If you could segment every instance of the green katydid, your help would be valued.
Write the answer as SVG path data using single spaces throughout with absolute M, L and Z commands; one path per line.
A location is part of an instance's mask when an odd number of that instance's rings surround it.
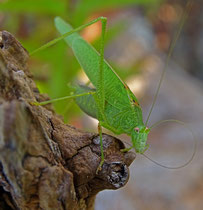
M 67 23 L 59 17 L 55 18 L 55 24 L 57 29 L 62 35 L 62 36 L 52 41 L 33 52 L 34 53 L 50 46 L 62 39 L 64 39 L 72 49 L 78 61 L 95 88 L 94 89 L 87 86 L 77 86 L 76 88 L 75 95 L 65 97 L 43 102 L 34 102 L 35 105 L 43 105 L 52 102 L 70 98 L 75 98 L 76 102 L 83 111 L 92 117 L 97 119 L 99 121 L 98 125 L 98 129 L 100 137 L 101 157 L 101 161 L 98 169 L 101 169 L 105 158 L 103 150 L 102 137 L 102 127 L 106 128 L 116 134 L 120 134 L 124 133 L 131 136 L 132 146 L 123 150 L 123 152 L 129 151 L 130 149 L 134 148 L 136 153 L 140 153 L 143 154 L 148 149 L 147 138 L 151 128 L 147 128 L 148 121 L 156 100 L 168 63 L 170 56 L 180 32 L 187 14 L 187 10 L 185 10 L 183 16 L 179 29 L 175 38 L 170 47 L 165 67 L 163 70 L 156 94 L 150 110 L 149 114 L 145 123 L 143 121 L 142 110 L 137 99 L 126 84 L 124 83 L 104 59 L 104 39 L 107 19 L 104 17 L 100 17 L 86 24 L 74 29 Z M 88 43 L 80 36 L 77 32 L 92 24 L 97 23 L 95 22 L 102 21 L 102 33 L 100 54 Z M 187 163 L 181 166 L 172 168 L 180 168 L 188 164 L 193 158 L 195 153 L 196 145 L 194 151 L 191 157 Z M 174 121 L 183 125 L 183 123 L 177 120 L 167 120 L 170 121 Z M 188 9 L 191 5 L 187 6 Z M 166 167 L 171 168 L 173 167 Z

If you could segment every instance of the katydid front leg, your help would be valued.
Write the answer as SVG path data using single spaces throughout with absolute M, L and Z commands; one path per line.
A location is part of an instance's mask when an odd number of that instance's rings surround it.
M 120 151 L 124 153 L 128 152 L 135 147 L 132 146 L 131 147 L 122 149 Z

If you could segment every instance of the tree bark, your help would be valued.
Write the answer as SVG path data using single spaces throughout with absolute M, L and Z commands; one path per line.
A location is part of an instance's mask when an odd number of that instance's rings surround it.
M 41 106 L 34 106 L 29 103 L 31 101 L 38 101 L 49 100 L 46 96 L 40 94 L 36 86 L 28 69 L 28 62 L 29 56 L 27 52 L 17 40 L 9 32 L 3 31 L 0 34 L 0 209 L 42 209 L 47 210 L 52 209 L 56 210 L 65 209 L 72 210 L 85 209 L 89 210 L 94 208 L 94 200 L 97 193 L 105 189 L 118 189 L 127 183 L 129 176 L 129 172 L 128 167 L 136 156 L 132 152 L 124 153 L 119 152 L 124 148 L 123 143 L 116 138 L 105 134 L 103 136 L 105 159 L 102 169 L 97 175 L 96 170 L 100 162 L 100 151 L 99 138 L 98 134 L 85 132 L 65 124 L 54 112 L 51 105 Z

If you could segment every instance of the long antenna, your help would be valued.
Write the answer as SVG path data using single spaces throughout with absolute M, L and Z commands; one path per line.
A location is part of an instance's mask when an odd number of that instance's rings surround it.
M 169 47 L 169 50 L 164 67 L 162 72 L 161 75 L 158 85 L 157 90 L 154 97 L 153 102 L 150 109 L 147 119 L 145 123 L 145 126 L 147 126 L 149 119 L 153 109 L 156 102 L 157 98 L 165 73 L 168 66 L 169 61 L 176 44 L 177 41 L 179 37 L 181 32 L 186 19 L 192 7 L 192 1 L 190 0 L 188 0 L 183 13 L 182 12 L 182 17 L 181 15 L 179 26 L 174 38 L 171 43 Z
M 184 164 L 177 166 L 167 166 L 160 163 L 147 156 L 146 154 L 140 154 L 142 155 L 149 160 L 155 164 L 161 167 L 168 169 L 178 169 L 182 168 L 186 166 L 193 160 L 196 153 L 197 147 L 197 140 L 194 134 L 192 129 L 189 127 L 183 122 L 178 120 L 173 119 L 170 119 L 166 120 L 162 120 L 156 123 L 149 128 L 151 129 L 161 124 L 161 123 L 170 122 L 175 122 L 182 125 L 184 127 L 188 130 L 189 130 L 192 136 L 194 142 L 193 151 L 190 157 Z M 131 144 L 125 141 L 123 141 L 127 144 L 131 146 L 132 146 Z
M 144 154 L 141 154 L 149 160 L 158 165 L 164 168 L 171 169 L 179 169 L 184 167 L 188 165 L 193 159 L 195 155 L 197 148 L 197 140 L 191 128 L 189 127 L 183 122 L 179 120 L 171 119 L 167 119 L 169 120 L 162 120 L 156 123 L 150 127 L 150 129 L 155 127 L 161 124 L 161 123 L 170 122 L 175 122 L 182 125 L 184 127 L 188 130 L 189 130 L 191 134 L 194 141 L 194 145 L 192 154 L 188 160 L 189 161 L 187 161 L 183 164 L 179 166 L 174 167 L 168 166 L 166 166 L 150 158 Z

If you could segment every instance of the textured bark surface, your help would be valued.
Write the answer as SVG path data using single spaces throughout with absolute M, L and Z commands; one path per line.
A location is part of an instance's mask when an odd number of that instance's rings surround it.
M 100 161 L 100 150 L 98 134 L 83 132 L 63 123 L 63 121 L 55 114 L 50 105 L 44 106 L 34 106 L 30 105 L 29 101 L 40 101 L 49 99 L 45 96 L 40 94 L 36 86 L 28 69 L 27 63 L 29 56 L 27 52 L 15 38 L 9 33 L 5 31 L 0 32 L 0 209 L 58 209 L 56 210 L 65 209 L 71 210 L 76 209 L 93 209 L 95 196 L 100 191 L 106 189 L 117 189 L 123 186 L 127 183 L 129 176 L 129 172 L 128 167 L 136 156 L 131 152 L 123 154 L 119 150 L 125 147 L 122 142 L 114 137 L 107 135 L 103 135 L 105 158 L 105 162 L 100 172 L 96 175 L 96 170 Z

